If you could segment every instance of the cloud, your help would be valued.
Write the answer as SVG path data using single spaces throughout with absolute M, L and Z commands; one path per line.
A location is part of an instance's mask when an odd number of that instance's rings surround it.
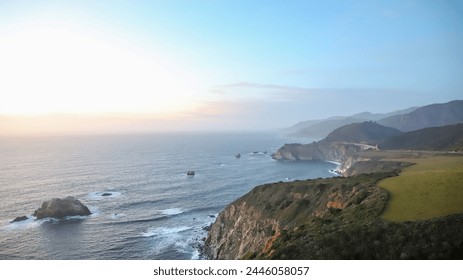
M 239 83 L 238 83 L 222 85 L 217 86 L 216 88 L 247 88 L 275 90 L 285 91 L 298 92 L 308 92 L 312 90 L 313 89 L 299 87 L 289 86 L 270 84 L 262 84 L 246 82 L 241 82 Z

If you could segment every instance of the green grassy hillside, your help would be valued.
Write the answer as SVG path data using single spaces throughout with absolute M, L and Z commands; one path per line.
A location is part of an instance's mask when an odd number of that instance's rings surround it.
M 426 219 L 457 213 L 463 213 L 463 156 L 438 156 L 415 159 L 409 159 L 417 164 L 407 167 L 399 176 L 382 180 L 378 185 L 388 191 L 390 195 L 388 203 L 384 212 L 381 217 L 386 220 L 393 221 L 404 221 Z

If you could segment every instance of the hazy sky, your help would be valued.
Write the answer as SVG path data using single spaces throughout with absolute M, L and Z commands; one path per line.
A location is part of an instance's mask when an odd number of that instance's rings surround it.
M 369 111 L 377 113 L 463 98 L 463 1 L 346 1 L 240 1 L 236 0 L 182 1 L 0 1 L 0 134 L 50 132 L 129 132 L 169 130 L 242 129 L 262 129 L 284 127 L 302 120 Z

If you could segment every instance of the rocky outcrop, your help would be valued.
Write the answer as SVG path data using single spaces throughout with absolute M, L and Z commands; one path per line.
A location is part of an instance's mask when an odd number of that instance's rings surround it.
M 400 223 L 384 222 L 379 217 L 385 206 L 388 196 L 387 192 L 376 186 L 377 181 L 389 176 L 396 176 L 396 172 L 364 174 L 353 176 L 269 184 L 257 187 L 225 208 L 211 226 L 204 247 L 205 256 L 210 259 L 387 259 L 463 259 L 463 213 L 429 220 Z
M 55 198 L 49 201 L 45 201 L 40 208 L 35 211 L 33 215 L 38 219 L 41 219 L 49 217 L 52 218 L 62 218 L 68 216 L 83 216 L 90 215 L 91 213 L 87 206 L 83 205 L 80 201 L 70 196 L 63 199 Z
M 301 160 L 315 160 L 339 162 L 338 172 L 343 174 L 356 162 L 368 160 L 368 159 L 357 155 L 356 153 L 367 150 L 377 150 L 377 147 L 371 145 L 355 143 L 337 142 L 327 142 L 321 141 L 319 142 L 314 142 L 310 144 L 286 144 L 275 152 L 272 156 L 273 159 L 294 161 Z
M 271 255 L 273 243 L 277 241 L 282 232 L 291 231 L 303 224 L 311 223 L 319 219 L 327 219 L 341 212 L 349 212 L 359 207 L 370 207 L 372 212 L 378 215 L 382 210 L 387 199 L 387 193 L 377 187 L 371 186 L 378 177 L 368 178 L 364 176 L 356 179 L 340 178 L 321 179 L 269 184 L 257 187 L 247 194 L 231 204 L 222 211 L 215 222 L 211 227 L 205 245 L 205 254 L 212 259 L 233 259 L 246 258 L 253 254 Z
M 20 216 L 18 217 L 17 217 L 12 221 L 9 223 L 13 223 L 23 221 L 28 219 L 28 217 L 26 216 Z

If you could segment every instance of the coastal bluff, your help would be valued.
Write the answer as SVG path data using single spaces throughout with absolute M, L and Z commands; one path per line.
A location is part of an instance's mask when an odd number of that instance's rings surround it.
M 370 159 L 357 155 L 356 153 L 369 150 L 377 150 L 378 148 L 372 145 L 358 143 L 340 142 L 332 142 L 320 141 L 307 144 L 300 144 L 296 143 L 290 144 L 286 144 L 277 150 L 272 156 L 273 159 L 278 160 L 299 161 L 310 160 L 331 161 L 340 163 L 338 170 L 342 175 L 357 162 L 364 161 Z
M 371 208 L 376 216 L 381 212 L 387 199 L 387 192 L 371 185 L 379 178 L 372 178 L 361 176 L 347 181 L 342 178 L 333 178 L 268 184 L 257 187 L 225 208 L 219 215 L 210 229 L 205 245 L 205 255 L 211 259 L 234 259 L 247 258 L 251 256 L 271 256 L 274 243 L 287 231 L 292 231 L 301 226 L 331 219 L 335 215 L 356 211 L 360 208 Z
M 376 185 L 378 181 L 391 176 L 397 176 L 397 171 L 363 174 L 345 177 L 274 183 L 258 186 L 226 207 L 211 226 L 204 246 L 203 255 L 209 259 L 378 259 L 463 259 L 463 213 L 431 219 L 398 223 L 381 220 L 380 216 L 388 201 L 388 193 Z

